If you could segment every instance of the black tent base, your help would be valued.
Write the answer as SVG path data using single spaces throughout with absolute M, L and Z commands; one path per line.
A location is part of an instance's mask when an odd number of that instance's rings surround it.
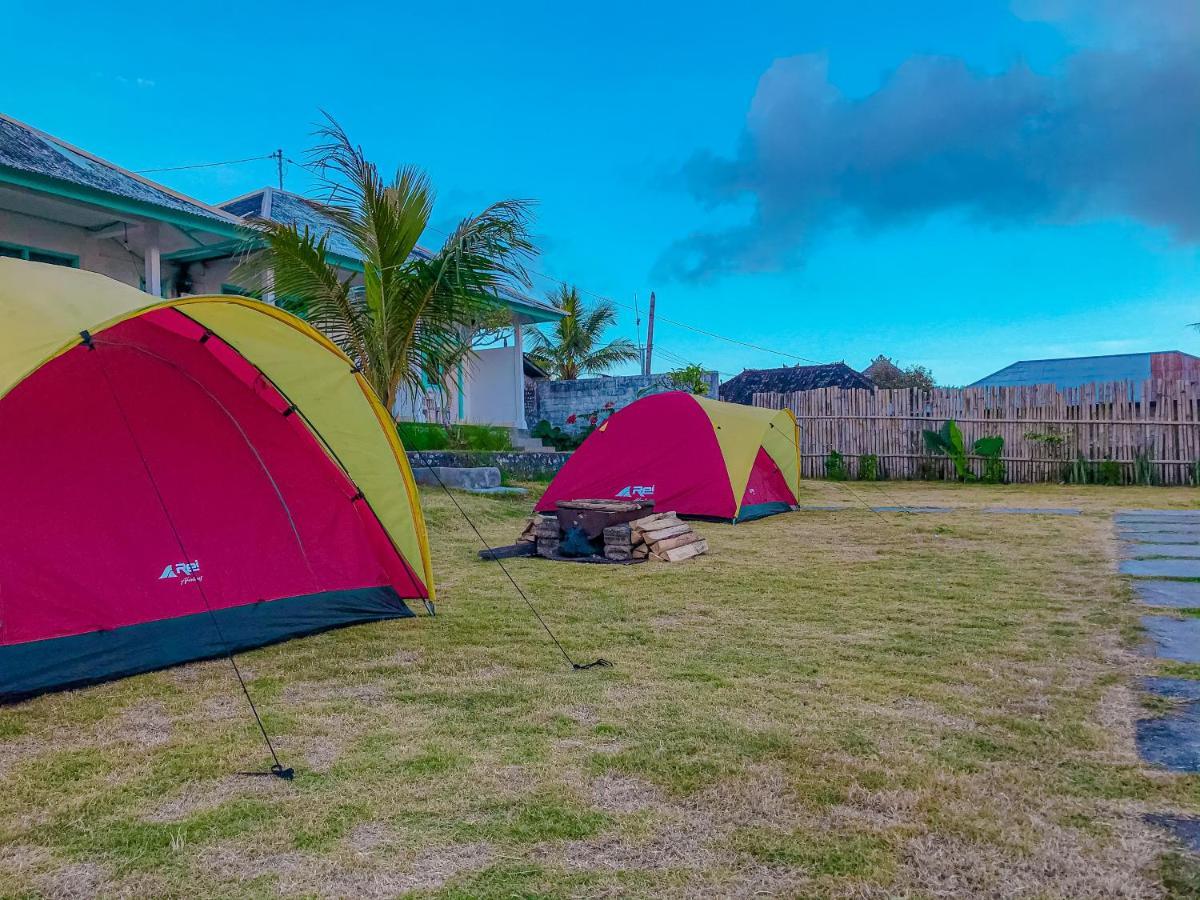
M 0 703 L 10 703 L 42 693 L 73 688 L 236 652 L 348 625 L 415 615 L 391 587 L 373 587 L 353 590 L 333 591 L 256 603 L 132 625 L 114 629 L 0 647 Z

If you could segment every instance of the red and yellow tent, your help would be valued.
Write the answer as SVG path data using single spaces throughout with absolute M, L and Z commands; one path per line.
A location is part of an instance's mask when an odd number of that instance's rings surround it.
M 559 500 L 594 498 L 654 499 L 657 510 L 740 522 L 792 509 L 797 502 L 800 466 L 796 420 L 790 410 L 770 410 L 712 400 L 682 392 L 670 392 L 644 397 L 614 414 L 585 440 L 556 476 L 537 505 L 537 511 L 552 511 Z
M 412 616 L 405 599 L 431 599 L 433 587 L 426 535 L 413 480 L 391 418 L 347 357 L 326 338 L 287 312 L 245 297 L 203 296 L 154 303 L 145 293 L 91 272 L 0 258 L 0 700 L 129 674 L 357 622 Z

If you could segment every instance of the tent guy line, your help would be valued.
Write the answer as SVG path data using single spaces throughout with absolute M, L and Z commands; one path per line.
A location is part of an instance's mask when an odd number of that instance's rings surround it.
M 577 671 L 600 667 L 605 668 L 614 666 L 608 659 L 598 658 L 591 663 L 583 664 L 575 662 L 526 594 L 504 564 L 502 559 L 494 550 L 450 490 L 441 479 L 434 466 L 422 459 L 423 463 L 476 535 L 488 553 L 490 559 L 498 564 L 513 587 L 524 601 L 572 669 Z
M 83 343 L 95 358 L 118 412 L 161 508 L 165 519 L 185 560 L 192 558 L 178 529 L 145 454 L 133 428 L 108 371 L 104 352 L 95 352 L 97 343 L 107 343 L 95 341 L 86 329 L 79 333 Z M 204 605 L 224 653 L 232 668 L 273 761 L 268 772 L 238 773 L 249 775 L 268 775 L 291 781 L 294 776 L 294 769 L 282 765 L 227 640 L 204 589 L 202 579 L 196 579 L 192 582 Z M 238 425 L 244 439 L 250 444 L 249 439 Z M 232 415 L 221 406 L 228 416 L 237 424 Z M 259 453 L 250 445 L 257 458 Z

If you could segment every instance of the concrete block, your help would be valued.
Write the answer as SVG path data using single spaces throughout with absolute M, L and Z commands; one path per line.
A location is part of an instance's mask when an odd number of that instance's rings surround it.
M 437 485 L 439 480 L 445 487 L 474 491 L 501 487 L 501 477 L 499 467 L 465 467 L 461 468 L 441 466 L 428 467 L 422 465 L 413 467 L 414 478 L 419 485 Z

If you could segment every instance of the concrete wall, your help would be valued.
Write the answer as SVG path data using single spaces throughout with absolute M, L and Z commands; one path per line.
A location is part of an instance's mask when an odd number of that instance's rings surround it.
M 613 403 L 613 409 L 620 409 L 644 395 L 671 389 L 668 375 L 604 377 L 561 381 L 544 380 L 536 383 L 536 395 L 529 423 L 531 428 L 543 419 L 568 431 L 572 427 L 565 423 L 570 414 L 580 416 L 605 408 L 606 403 Z M 707 396 L 716 399 L 720 375 L 715 371 L 706 373 L 709 389 Z
M 493 466 L 500 469 L 502 473 L 515 480 L 547 480 L 553 477 L 572 454 L 565 452 L 493 452 L 471 451 L 414 451 L 407 453 L 410 465 L 414 471 L 427 465 L 438 466 L 461 467 Z

